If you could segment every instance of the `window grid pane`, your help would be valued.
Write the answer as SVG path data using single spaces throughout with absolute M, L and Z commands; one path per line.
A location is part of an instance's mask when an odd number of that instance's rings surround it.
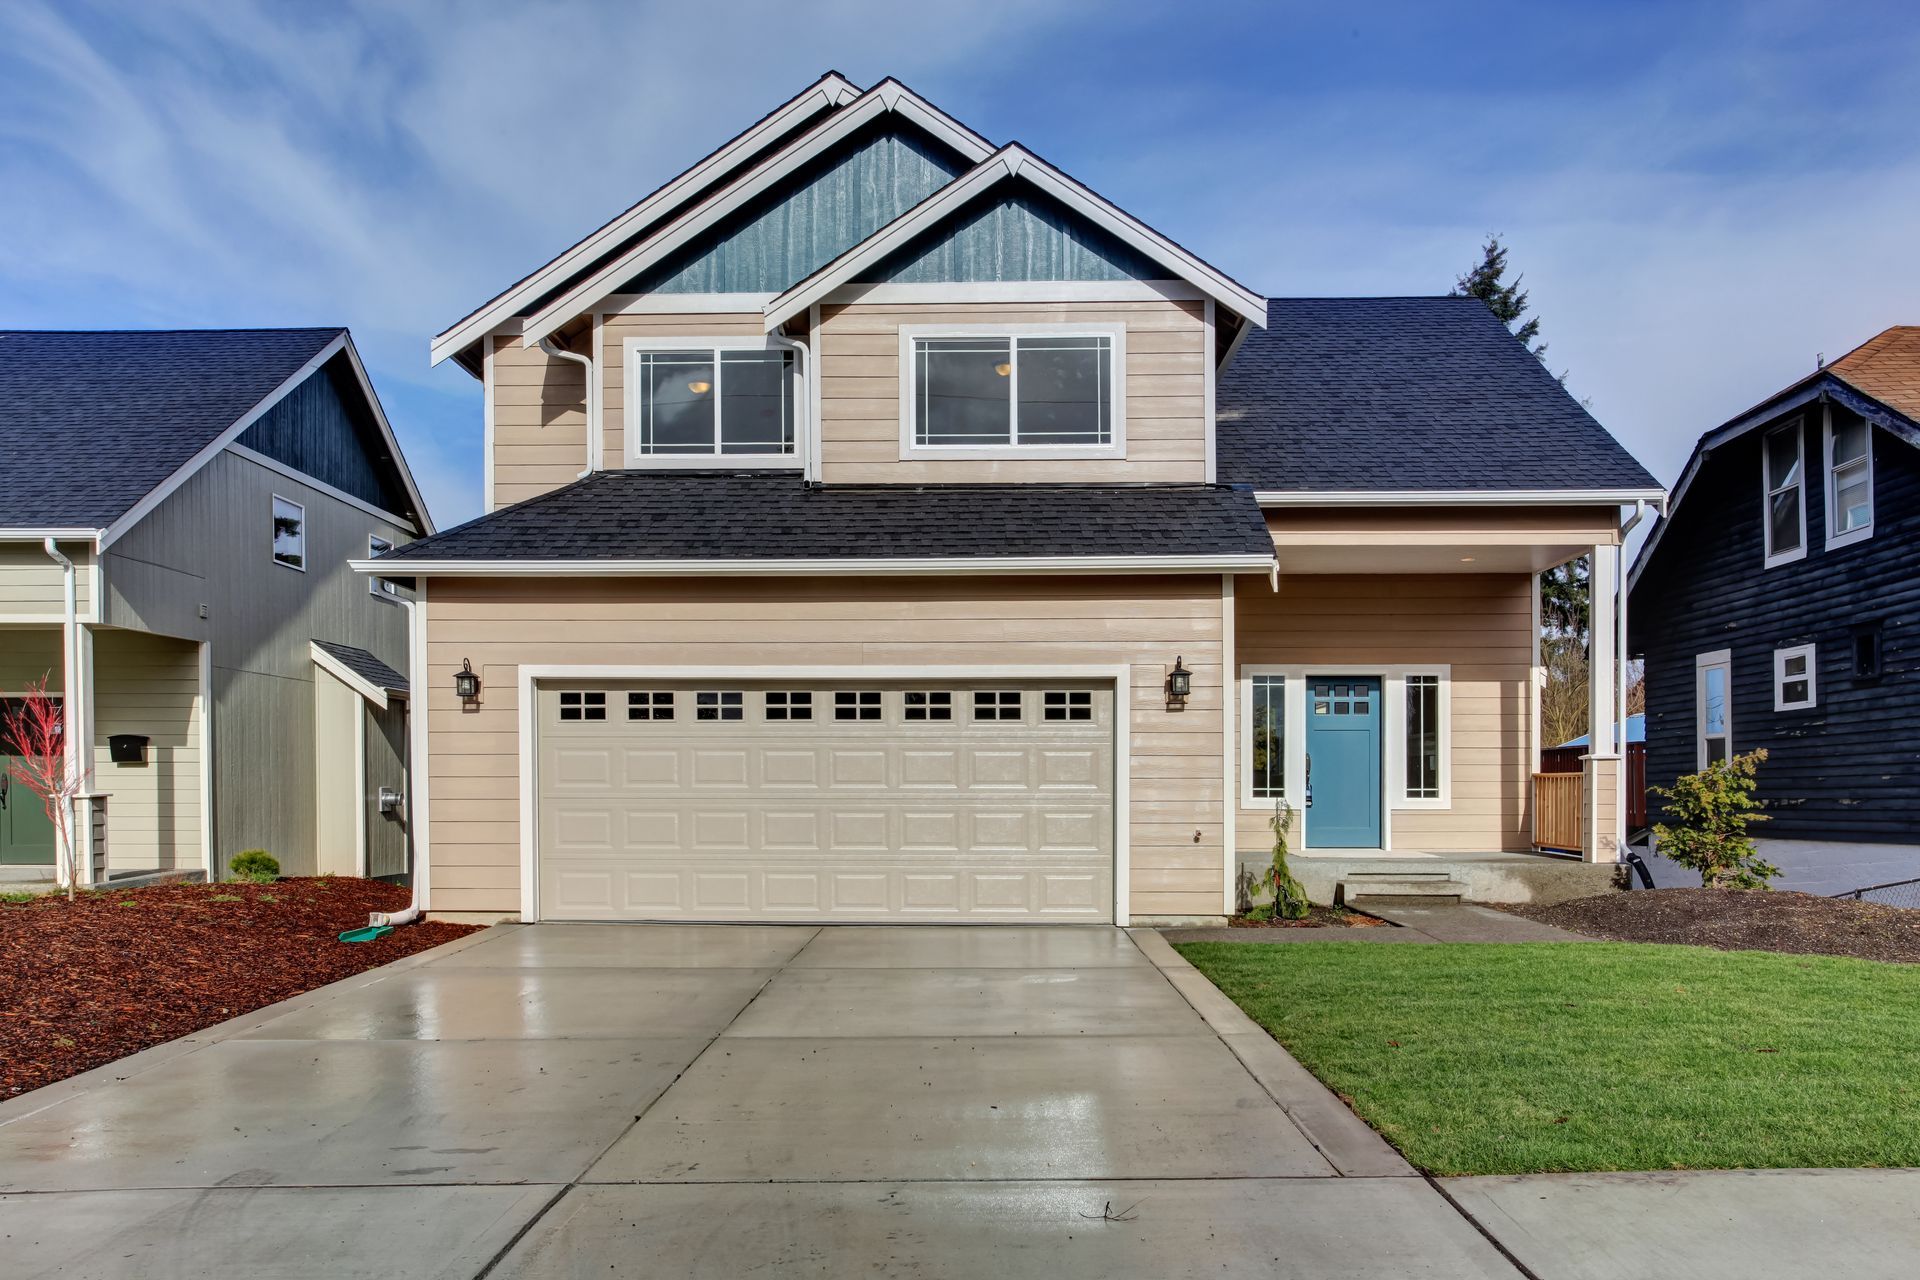
M 628 692 L 628 720 L 669 721 L 674 718 L 674 695 L 672 691 L 657 690 L 651 691 L 640 690 Z
M 696 719 L 700 721 L 741 721 L 744 714 L 744 694 L 740 691 L 697 691 L 696 696 Z
M 559 718 L 564 721 L 604 721 L 606 717 L 606 694 L 602 691 L 562 691 L 559 700 Z
M 909 691 L 904 694 L 904 719 L 911 721 L 949 721 L 952 717 L 952 695 L 950 691 Z
M 1102 447 L 1113 441 L 1114 356 L 1112 339 L 1104 335 L 924 338 L 914 340 L 913 359 L 917 390 L 914 404 L 916 445 L 924 447 L 1008 446 Z
M 639 397 L 639 429 L 634 451 L 639 456 L 791 455 L 795 446 L 794 352 L 784 348 L 761 349 L 698 349 L 636 352 L 634 358 L 634 394 Z
M 1018 690 L 979 690 L 974 693 L 974 720 L 1018 720 L 1022 718 L 1021 702 L 1022 696 Z
M 1250 754 L 1251 794 L 1256 799 L 1280 799 L 1285 795 L 1284 742 L 1284 676 L 1255 676 L 1252 680 L 1252 713 L 1250 718 L 1251 750 Z
M 1417 675 L 1406 678 L 1406 794 L 1409 799 L 1439 799 L 1440 793 L 1439 678 L 1432 675 Z
M 1765 439 L 1767 496 L 1767 550 L 1769 555 L 1779 555 L 1800 550 L 1802 546 L 1801 527 L 1803 523 L 1801 478 L 1802 458 L 1800 421 L 1796 419 L 1793 423 L 1769 433 Z
M 812 691 L 769 691 L 765 694 L 764 709 L 765 718 L 770 721 L 811 721 L 813 717 Z
M 882 719 L 882 693 L 877 690 L 857 690 L 853 691 L 837 691 L 834 696 L 836 720 L 876 721 Z
M 1043 719 L 1050 721 L 1090 721 L 1092 717 L 1091 691 L 1061 691 L 1049 690 L 1043 694 Z

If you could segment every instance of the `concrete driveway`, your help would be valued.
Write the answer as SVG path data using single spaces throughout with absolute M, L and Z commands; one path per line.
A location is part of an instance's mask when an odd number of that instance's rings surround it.
M 21 1098 L 0 1108 L 0 1249 L 8 1276 L 572 1276 L 907 1275 L 1462 1277 L 1518 1274 L 1463 1216 L 1154 935 L 1103 928 L 796 928 L 736 926 L 502 926 Z

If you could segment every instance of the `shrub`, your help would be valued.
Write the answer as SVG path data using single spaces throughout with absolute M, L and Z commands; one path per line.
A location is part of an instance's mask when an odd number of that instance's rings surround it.
M 1273 919 L 1303 919 L 1309 914 L 1309 904 L 1303 888 L 1291 874 L 1288 859 L 1287 836 L 1293 821 L 1293 811 L 1282 802 L 1276 804 L 1275 815 L 1268 823 L 1275 833 L 1272 861 L 1267 875 L 1250 889 L 1250 896 L 1266 892 L 1273 892 L 1273 901 L 1253 904 L 1246 913 L 1248 918 L 1261 921 Z
M 251 849 L 236 854 L 229 863 L 229 874 L 231 879 L 253 883 L 273 883 L 280 875 L 280 864 L 270 853 L 262 849 Z
M 1768 758 L 1763 748 L 1709 764 L 1703 771 L 1678 777 L 1671 788 L 1657 787 L 1653 790 L 1668 802 L 1668 812 L 1676 825 L 1655 824 L 1655 850 L 1678 864 L 1701 875 L 1703 888 L 1765 889 L 1780 869 L 1762 860 L 1747 830 L 1750 823 L 1768 820 L 1754 798 L 1758 766 Z

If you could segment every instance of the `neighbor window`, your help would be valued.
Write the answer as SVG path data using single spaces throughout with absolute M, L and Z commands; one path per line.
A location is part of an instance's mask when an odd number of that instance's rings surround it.
M 1406 721 L 1405 730 L 1405 775 L 1406 799 L 1441 799 L 1441 682 L 1438 675 L 1407 675 L 1405 682 Z
M 1807 644 L 1776 649 L 1774 655 L 1775 711 L 1804 709 L 1814 707 L 1817 701 L 1816 682 L 1816 652 L 1814 644 Z
M 1766 491 L 1764 525 L 1766 563 L 1770 565 L 1798 559 L 1805 554 L 1805 535 L 1802 426 L 1800 418 L 1795 418 L 1792 422 L 1767 433 L 1764 439 L 1764 480 Z
M 690 346 L 668 350 L 633 348 L 629 362 L 632 404 L 629 411 L 630 451 L 636 458 L 790 457 L 795 451 L 795 422 L 798 393 L 793 350 L 783 347 Z
M 1250 680 L 1250 707 L 1247 719 L 1249 736 L 1248 760 L 1249 796 L 1255 800 L 1279 800 L 1285 797 L 1284 738 L 1284 722 L 1285 678 L 1279 675 L 1253 675 Z
M 1882 624 L 1877 622 L 1857 625 L 1852 633 L 1853 674 L 1856 680 L 1876 680 L 1881 674 L 1883 657 Z
M 302 505 L 274 494 L 272 498 L 272 526 L 271 551 L 274 562 L 304 572 L 306 567 L 305 550 L 305 511 Z
M 882 693 L 877 690 L 856 690 L 852 691 L 837 691 L 834 696 L 835 720 L 877 721 L 882 718 Z
M 374 575 L 369 576 L 369 592 L 376 597 L 397 598 L 399 594 L 399 588 L 390 580 Z M 378 535 L 369 535 L 369 558 L 376 558 L 394 549 L 394 543 Z
M 1827 478 L 1828 546 L 1844 545 L 1870 536 L 1873 516 L 1871 445 L 1871 427 L 1864 420 L 1856 418 L 1834 425 L 1830 423 L 1827 435 L 1828 469 Z
M 1039 448 L 1105 449 L 1116 444 L 1116 336 L 1109 333 L 918 336 L 910 338 L 912 445 L 922 449 Z
M 744 709 L 744 694 L 739 691 L 698 691 L 695 696 L 696 719 L 702 721 L 739 721 L 743 719 Z
M 766 692 L 764 703 L 764 718 L 769 721 L 811 721 L 813 717 L 812 691 L 786 691 L 774 690 Z
M 909 691 L 904 694 L 904 719 L 911 721 L 950 721 L 952 717 L 952 695 L 950 691 Z
M 636 690 L 628 692 L 628 720 L 671 721 L 674 717 L 674 692 L 666 690 Z
M 1731 651 L 1722 650 L 1696 657 L 1696 725 L 1697 767 L 1703 769 L 1712 763 L 1725 760 L 1731 755 Z

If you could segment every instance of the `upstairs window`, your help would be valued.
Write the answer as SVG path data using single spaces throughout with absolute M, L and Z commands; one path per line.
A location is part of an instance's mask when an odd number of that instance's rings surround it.
M 302 505 L 274 494 L 272 501 L 271 555 L 274 563 L 304 572 L 306 568 L 305 549 L 305 511 Z
M 1864 420 L 1855 418 L 1836 424 L 1829 418 L 1827 429 L 1827 478 L 1826 495 L 1828 515 L 1826 546 L 1835 548 L 1871 537 L 1873 518 L 1871 427 Z
M 800 398 L 794 351 L 788 346 L 694 343 L 669 348 L 629 343 L 627 368 L 630 402 L 627 412 L 628 452 L 637 465 L 711 465 L 714 460 L 791 460 L 796 454 L 796 407 Z
M 1116 325 L 1106 331 L 1018 332 L 1010 329 L 914 334 L 903 328 L 904 419 L 909 456 L 1004 456 L 1036 453 L 1065 456 L 1114 456 L 1120 445 L 1123 399 L 1118 376 L 1122 330 Z
M 1796 419 L 1767 433 L 1763 441 L 1763 462 L 1766 503 L 1764 519 L 1766 567 L 1801 559 L 1805 553 L 1805 518 L 1802 419 Z

